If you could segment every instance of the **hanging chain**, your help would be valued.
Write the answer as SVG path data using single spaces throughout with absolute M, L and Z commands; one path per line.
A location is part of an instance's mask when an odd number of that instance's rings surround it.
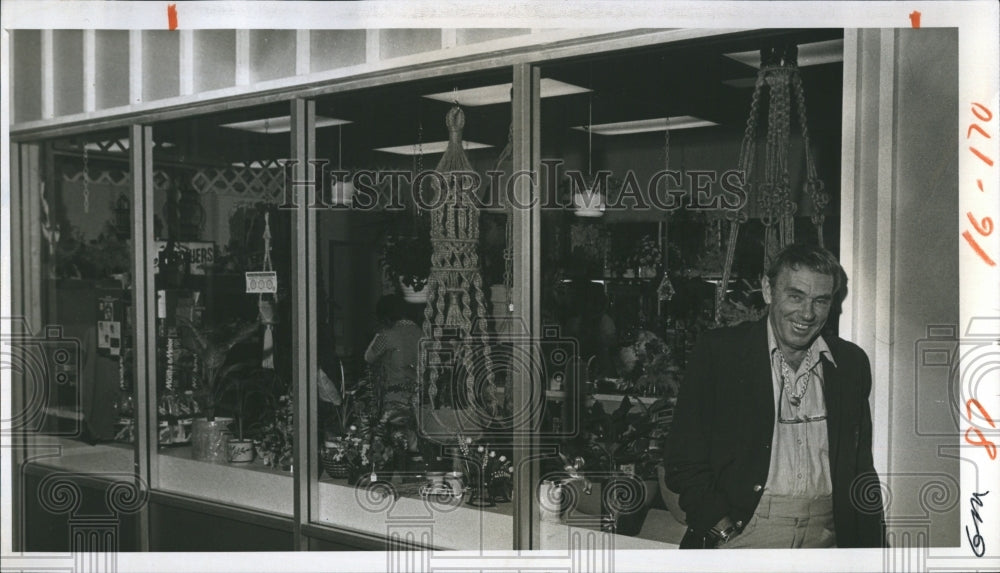
M 83 207 L 84 213 L 89 213 L 89 206 L 90 192 L 89 185 L 90 181 L 89 176 L 89 157 L 87 143 L 84 139 L 83 144 Z
M 506 206 L 504 210 L 505 216 L 505 246 L 503 254 L 504 260 L 504 269 L 503 282 L 507 297 L 508 305 L 508 312 L 513 312 L 515 308 L 512 297 L 513 287 L 513 260 L 514 256 L 513 247 L 513 201 L 511 204 Z M 509 128 L 507 146 L 504 151 L 513 150 L 513 123 Z
M 670 159 L 670 118 L 668 117 L 665 131 L 664 140 L 664 161 L 665 171 L 669 171 Z
M 422 121 L 418 119 L 418 129 L 417 146 L 415 160 L 415 167 L 414 178 L 418 177 L 423 170 L 423 149 L 422 145 L 423 139 L 423 130 Z M 419 206 L 415 205 L 414 208 L 415 217 L 418 218 L 422 215 Z M 417 188 L 413 191 L 418 194 L 421 194 L 421 189 Z M 415 228 L 413 232 L 417 232 Z

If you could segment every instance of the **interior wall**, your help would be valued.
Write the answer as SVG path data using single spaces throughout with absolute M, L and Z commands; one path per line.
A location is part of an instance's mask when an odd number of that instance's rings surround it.
M 926 516 L 931 519 L 930 540 L 933 546 L 954 546 L 959 544 L 959 460 L 940 453 L 941 446 L 958 446 L 959 436 L 949 401 L 949 378 L 943 369 L 930 377 L 917 377 L 916 356 L 919 341 L 928 337 L 928 326 L 959 324 L 958 225 L 958 33 L 957 29 L 897 30 L 897 143 L 895 162 L 897 196 L 894 215 L 895 266 L 894 310 L 895 322 L 893 326 L 895 375 L 891 399 L 892 422 L 889 445 L 890 461 L 890 485 L 896 505 L 890 516 Z
M 960 543 L 960 463 L 947 452 L 955 450 L 960 438 L 949 396 L 948 368 L 933 371 L 918 367 L 918 352 L 932 327 L 959 324 L 958 236 L 958 30 L 941 28 L 912 30 L 849 30 L 845 35 L 845 93 L 852 93 L 845 101 L 843 236 L 842 250 L 851 284 L 842 331 L 865 350 L 872 361 L 874 381 L 871 398 L 874 422 L 874 456 L 883 483 L 890 545 L 899 545 L 903 533 L 911 535 L 912 542 L 954 547 Z

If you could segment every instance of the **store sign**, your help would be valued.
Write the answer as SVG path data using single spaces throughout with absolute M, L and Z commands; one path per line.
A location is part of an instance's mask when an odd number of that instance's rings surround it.
M 264 272 L 246 272 L 246 292 L 250 294 L 277 293 L 277 277 L 276 272 L 270 271 Z
M 174 246 L 176 251 L 184 257 L 189 264 L 189 273 L 192 275 L 206 275 L 205 267 L 210 266 L 214 263 L 215 255 L 215 246 L 213 242 L 188 241 L 189 242 L 176 242 Z M 154 259 L 153 263 L 157 273 L 159 270 L 159 254 L 165 250 L 167 245 L 167 241 L 156 241 L 157 251 L 157 255 Z

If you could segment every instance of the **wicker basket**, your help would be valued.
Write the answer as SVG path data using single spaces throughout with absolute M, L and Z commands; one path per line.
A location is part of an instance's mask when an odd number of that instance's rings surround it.
M 347 479 L 350 474 L 350 468 L 348 464 L 341 461 L 339 462 L 334 461 L 332 453 L 325 453 L 322 459 L 324 468 L 326 472 L 331 478 L 338 479 Z

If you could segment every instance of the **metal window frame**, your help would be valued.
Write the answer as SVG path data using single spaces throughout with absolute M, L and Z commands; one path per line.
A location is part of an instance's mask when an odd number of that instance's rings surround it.
M 514 170 L 540 171 L 540 66 L 560 60 L 634 48 L 742 33 L 747 30 L 639 30 L 547 46 L 532 46 L 510 53 L 489 53 L 455 61 L 429 63 L 314 85 L 303 84 L 272 91 L 230 97 L 223 100 L 191 103 L 106 118 L 65 121 L 10 130 L 14 150 L 25 148 L 41 137 L 61 137 L 118 127 L 129 127 L 133 201 L 133 244 L 146 247 L 133 252 L 133 269 L 148 269 L 156 252 L 152 240 L 152 124 L 188 116 L 282 101 L 289 103 L 293 126 L 290 133 L 291 157 L 299 161 L 292 170 L 296 179 L 303 182 L 311 177 L 310 159 L 315 159 L 315 97 L 429 78 L 508 68 L 513 70 Z M 295 248 L 292 270 L 293 313 L 293 402 L 296 419 L 295 466 L 291 526 L 296 550 L 309 550 L 310 540 L 355 540 L 374 547 L 383 541 L 378 536 L 313 522 L 318 510 L 318 462 L 310 454 L 317 435 L 315 380 L 317 351 L 316 328 L 316 216 L 308 190 L 293 218 L 291 239 Z M 137 421 L 136 470 L 139 483 L 151 497 L 214 508 L 235 519 L 253 520 L 260 511 L 156 490 L 157 455 L 156 414 L 155 289 L 145 272 L 134 272 L 133 301 L 136 317 L 136 373 L 143 373 L 147 384 L 137 384 L 137 399 L 143 406 Z M 513 211 L 515 272 L 527 280 L 514 280 L 515 311 L 527 322 L 531 333 L 540 333 L 540 204 L 531 209 Z M 538 512 L 533 492 L 540 471 L 536 459 L 518 466 L 514 494 L 514 548 L 518 550 L 540 549 Z M 515 380 L 514 401 L 522 405 L 531 399 L 530 384 L 541 384 L 527 372 L 519 372 Z M 39 232 L 37 220 L 24 215 L 21 228 L 13 228 L 22 243 Z M 522 203 L 537 193 L 538 185 L 521 178 L 514 189 Z M 149 507 L 145 507 L 140 518 L 139 547 L 149 548 Z M 525 451 L 537 451 L 538 437 L 525 434 L 517 437 L 514 446 Z M 30 204 L 30 190 L 18 198 Z M 30 245 L 34 255 L 39 245 Z

